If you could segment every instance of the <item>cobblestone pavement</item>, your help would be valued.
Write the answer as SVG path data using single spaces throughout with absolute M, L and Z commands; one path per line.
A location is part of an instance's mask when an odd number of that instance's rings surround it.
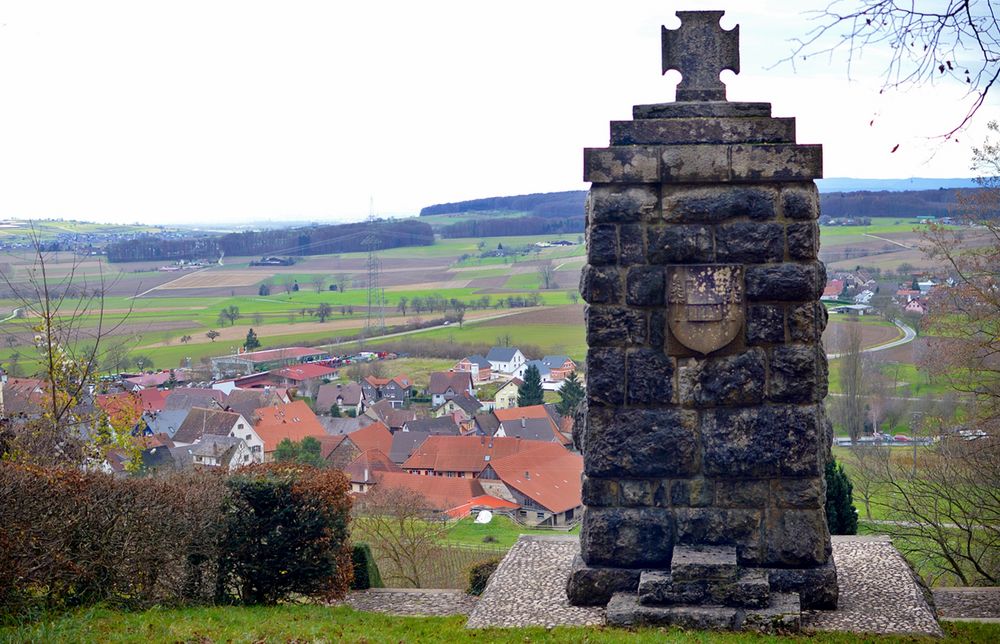
M 837 611 L 804 611 L 802 623 L 805 629 L 859 632 L 938 635 L 943 634 L 902 557 L 885 537 L 833 537 L 833 550 L 840 586 L 840 603 Z M 525 626 L 592 625 L 604 623 L 604 608 L 586 608 L 570 606 L 565 596 L 565 588 L 573 557 L 580 549 L 577 537 L 545 538 L 522 536 L 498 567 L 467 623 L 470 628 Z
M 1000 587 L 965 587 L 949 588 L 943 587 L 933 589 L 933 595 L 939 617 L 943 619 L 954 618 L 1000 619 Z
M 351 592 L 343 602 L 356 610 L 401 615 L 440 616 L 471 614 L 478 599 L 459 590 L 405 589 L 369 589 L 371 590 Z
M 837 570 L 840 593 L 837 611 L 803 611 L 802 628 L 814 630 L 927 635 L 939 636 L 944 635 L 902 555 L 894 548 L 887 537 L 833 537 L 833 555 Z
M 589 608 L 570 606 L 566 596 L 566 587 L 573 558 L 579 551 L 579 537 L 544 537 L 522 536 L 502 561 L 472 613 L 467 624 L 468 628 L 535 626 L 553 627 L 559 625 L 602 625 L 604 621 L 604 608 Z

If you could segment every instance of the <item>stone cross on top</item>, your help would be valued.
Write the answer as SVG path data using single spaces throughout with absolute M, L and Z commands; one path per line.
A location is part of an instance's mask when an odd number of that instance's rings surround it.
M 739 74 L 739 25 L 729 31 L 722 30 L 719 22 L 725 11 L 679 11 L 675 14 L 682 20 L 680 28 L 673 30 L 662 27 L 662 60 L 663 74 L 672 69 L 681 72 L 682 78 L 676 90 L 676 101 L 726 101 L 726 89 L 720 78 L 721 71 L 727 69 Z

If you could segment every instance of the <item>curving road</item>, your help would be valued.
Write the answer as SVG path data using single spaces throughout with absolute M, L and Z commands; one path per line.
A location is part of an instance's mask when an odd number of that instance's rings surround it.
M 871 353 L 890 349 L 907 344 L 913 341 L 917 336 L 916 331 L 907 325 L 897 320 L 893 323 L 904 333 L 903 337 L 897 339 L 887 343 L 868 348 L 862 349 L 861 353 Z M 832 353 L 827 355 L 828 360 L 836 359 L 845 354 L 841 353 Z

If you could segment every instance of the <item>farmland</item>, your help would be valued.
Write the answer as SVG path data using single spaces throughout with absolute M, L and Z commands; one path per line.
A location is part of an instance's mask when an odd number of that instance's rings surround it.
M 164 271 L 154 262 L 107 265 L 100 257 L 75 258 L 66 252 L 47 256 L 46 269 L 50 283 L 72 281 L 73 286 L 85 291 L 104 283 L 104 325 L 121 321 L 112 338 L 161 369 L 236 350 L 252 326 L 265 348 L 298 344 L 338 343 L 357 337 L 365 327 L 367 306 L 367 255 L 361 252 L 306 257 L 293 266 L 250 267 L 251 257 L 226 257 L 223 262 L 194 270 Z M 581 303 L 576 292 L 584 251 L 579 235 L 563 235 L 572 245 L 538 249 L 532 245 L 560 236 L 535 236 L 437 240 L 433 246 L 398 248 L 381 252 L 381 282 L 386 303 L 385 317 L 387 326 L 429 322 L 444 316 L 441 310 L 428 311 L 427 301 L 459 302 L 468 307 L 462 325 L 437 326 L 410 336 L 449 344 L 494 344 L 501 340 L 533 346 L 548 353 L 564 353 L 580 361 L 586 352 Z M 895 219 L 876 219 L 867 227 L 822 227 L 822 254 L 832 267 L 877 264 L 892 267 L 903 261 L 918 265 L 913 258 L 919 239 L 916 223 Z M 0 329 L 0 361 L 20 363 L 21 373 L 31 372 L 33 318 L 5 320 Z M 0 269 L 16 288 L 28 286 L 32 257 L 29 252 L 0 253 Z M 893 326 L 865 320 L 865 345 L 871 346 L 892 340 L 898 332 Z M 540 265 L 553 266 L 556 288 L 541 291 Z M 97 328 L 99 310 L 75 318 L 84 330 Z M 22 304 L 10 296 L 0 300 L 0 318 L 9 315 Z M 510 308 L 515 301 L 536 295 L 541 308 Z M 834 318 L 826 336 L 827 345 L 835 348 L 840 327 Z M 218 313 L 228 307 L 238 307 L 239 317 L 235 321 L 221 320 Z M 322 303 L 330 307 L 328 318 L 321 322 L 314 313 Z M 214 341 L 205 335 L 212 329 L 220 334 Z M 912 364 L 910 355 L 895 360 Z

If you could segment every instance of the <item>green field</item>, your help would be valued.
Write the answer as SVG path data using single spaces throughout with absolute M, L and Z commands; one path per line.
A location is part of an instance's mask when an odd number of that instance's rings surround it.
M 551 354 L 565 354 L 579 362 L 585 358 L 587 347 L 583 325 L 569 324 L 517 324 L 515 315 L 512 319 L 512 326 L 502 326 L 468 323 L 461 328 L 454 326 L 444 329 L 436 329 L 409 336 L 414 338 L 428 339 L 460 344 L 497 344 L 501 335 L 509 334 L 513 344 L 539 347 Z M 372 346 L 378 346 L 379 341 L 372 341 Z
M 447 542 L 454 543 L 482 545 L 486 544 L 506 549 L 511 548 L 521 535 L 542 535 L 567 534 L 563 532 L 557 532 L 552 530 L 524 528 L 516 524 L 507 517 L 496 515 L 489 524 L 476 524 L 471 517 L 456 522 L 448 531 Z M 575 527 L 569 534 L 579 534 L 579 527 Z M 491 538 L 497 541 L 484 542 L 484 538 Z

